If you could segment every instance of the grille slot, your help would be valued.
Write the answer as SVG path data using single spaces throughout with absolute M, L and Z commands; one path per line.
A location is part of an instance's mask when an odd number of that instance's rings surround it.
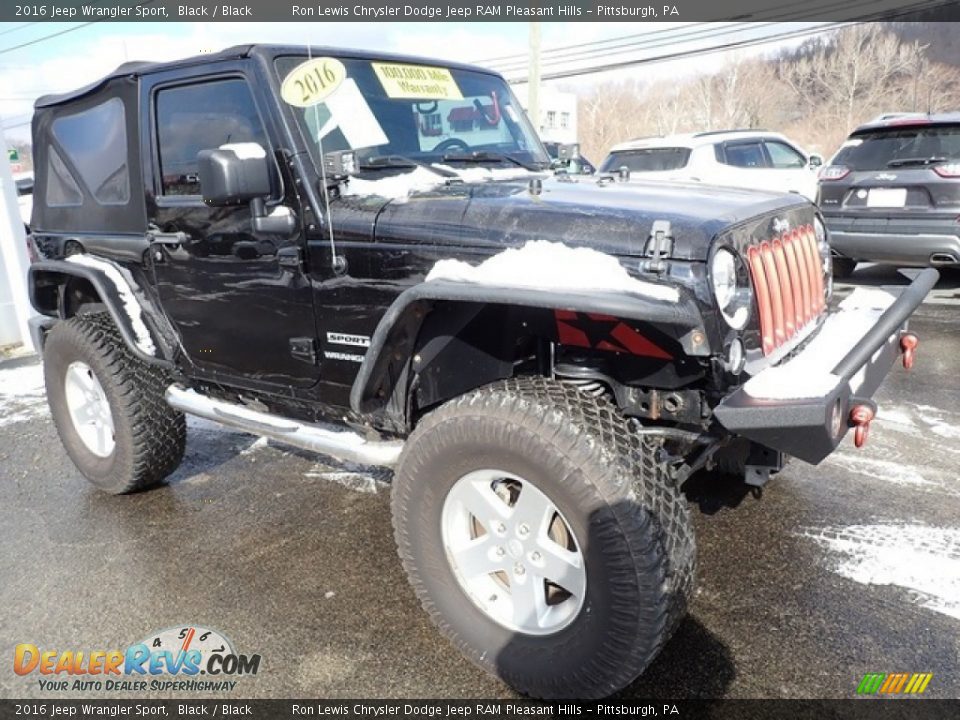
M 762 351 L 766 356 L 788 342 L 825 310 L 823 273 L 814 230 L 809 224 L 777 237 L 763 241 L 748 248 L 747 258 L 759 314 Z

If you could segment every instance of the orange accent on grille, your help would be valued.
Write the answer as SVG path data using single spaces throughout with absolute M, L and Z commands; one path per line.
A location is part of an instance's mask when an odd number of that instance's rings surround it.
M 801 288 L 802 304 L 800 308 L 801 324 L 804 325 L 808 322 L 812 315 L 811 308 L 811 302 L 813 281 L 810 275 L 810 271 L 806 253 L 800 232 L 795 230 L 788 234 L 796 256 L 798 261 L 798 267 L 801 283 Z
M 748 248 L 746 252 L 760 318 L 760 331 L 763 354 L 768 354 L 791 339 L 825 309 L 823 272 L 813 227 L 807 225 L 780 236 Z
M 803 232 L 806 237 L 810 255 L 810 260 L 813 273 L 815 294 L 813 300 L 813 306 L 817 315 L 825 309 L 823 273 L 820 256 L 814 229 L 809 225 L 803 227 Z
M 770 305 L 772 310 L 774 343 L 776 347 L 780 347 L 786 340 L 782 295 L 779 276 L 776 267 L 770 242 L 762 242 L 760 246 L 760 255 L 766 275 L 768 292 L 770 297 Z
M 748 249 L 748 261 L 750 266 L 752 279 L 760 317 L 760 328 L 763 353 L 768 355 L 775 347 L 772 328 L 773 324 L 768 284 L 764 267 L 758 247 L 753 246 Z
M 793 294 L 794 322 L 795 328 L 799 329 L 804 326 L 803 301 L 803 288 L 804 280 L 801 270 L 802 265 L 798 259 L 795 235 L 792 233 L 784 237 L 783 242 L 788 268 L 791 278 Z
M 797 328 L 793 304 L 793 292 L 792 279 L 788 269 L 783 243 L 779 239 L 775 239 L 772 244 L 774 259 L 780 283 L 780 288 L 783 307 L 785 334 L 786 338 L 790 338 L 794 335 Z

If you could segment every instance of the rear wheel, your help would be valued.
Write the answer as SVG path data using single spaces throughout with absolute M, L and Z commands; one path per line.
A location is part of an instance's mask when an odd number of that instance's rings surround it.
M 658 460 L 658 446 L 630 433 L 626 421 L 606 398 L 594 398 L 565 385 L 537 377 L 504 381 L 458 398 L 425 417 L 407 442 L 395 476 L 392 493 L 394 528 L 401 560 L 421 603 L 439 629 L 465 656 L 524 693 L 544 697 L 601 697 L 626 686 L 651 663 L 683 617 L 692 589 L 695 569 L 694 537 L 686 502 Z
M 82 314 L 58 324 L 48 334 L 44 349 L 44 369 L 48 400 L 55 425 L 68 455 L 84 476 L 97 487 L 107 492 L 117 494 L 139 491 L 158 485 L 180 464 L 185 447 L 186 429 L 184 416 L 167 405 L 163 394 L 170 381 L 163 371 L 139 361 L 128 351 L 107 313 Z

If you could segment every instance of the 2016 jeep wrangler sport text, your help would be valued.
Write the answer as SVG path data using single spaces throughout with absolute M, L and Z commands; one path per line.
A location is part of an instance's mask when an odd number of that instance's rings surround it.
M 898 356 L 909 367 L 916 343 L 905 322 L 938 278 L 926 269 L 897 297 L 882 290 L 858 290 L 832 310 L 829 242 L 816 208 L 802 198 L 691 185 L 622 183 L 618 176 L 578 177 L 550 170 L 549 159 L 504 79 L 480 68 L 319 48 L 245 46 L 169 64 L 129 63 L 90 87 L 38 100 L 33 125 L 36 176 L 30 288 L 52 416 L 72 461 L 93 484 L 112 494 L 142 490 L 161 483 L 183 457 L 187 413 L 353 462 L 394 467 L 391 508 L 400 559 L 427 614 L 464 655 L 524 693 L 540 696 L 604 696 L 626 685 L 649 665 L 682 619 L 695 581 L 695 540 L 681 485 L 694 470 L 734 467 L 749 484 L 762 485 L 789 455 L 817 464 L 853 429 L 861 445 L 876 408 L 870 398 Z

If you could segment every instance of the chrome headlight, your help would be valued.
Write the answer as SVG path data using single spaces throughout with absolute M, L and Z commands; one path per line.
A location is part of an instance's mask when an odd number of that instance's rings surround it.
M 832 297 L 833 285 L 832 256 L 826 229 L 820 217 L 815 217 L 813 224 L 818 250 L 820 255 L 824 273 L 827 277 L 826 292 L 826 302 Z
M 742 261 L 728 248 L 720 248 L 715 252 L 710 265 L 710 278 L 713 291 L 717 304 L 725 320 L 731 328 L 738 330 L 743 328 L 748 320 L 752 296 L 752 292 L 746 268 Z

